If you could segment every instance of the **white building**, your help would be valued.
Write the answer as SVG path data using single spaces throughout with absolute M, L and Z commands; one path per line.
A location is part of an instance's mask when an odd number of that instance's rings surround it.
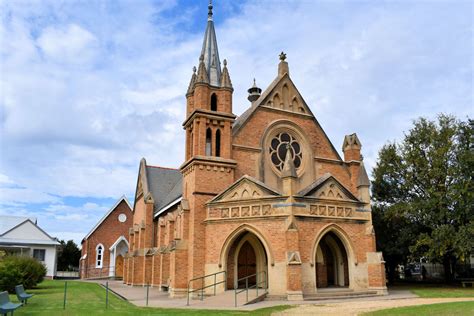
M 25 255 L 33 257 L 45 264 L 47 271 L 46 277 L 52 278 L 56 275 L 57 257 L 57 248 L 60 244 L 57 239 L 50 236 L 38 226 L 35 218 L 31 218 L 12 216 L 0 216 L 0 251 L 4 251 L 8 254 L 19 255 Z

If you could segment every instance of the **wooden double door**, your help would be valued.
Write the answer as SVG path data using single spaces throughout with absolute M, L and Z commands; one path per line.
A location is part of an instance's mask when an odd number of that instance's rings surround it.
M 238 283 L 238 288 L 246 288 L 246 279 L 240 280 L 241 279 L 248 276 L 257 274 L 257 265 L 256 254 L 254 249 L 247 240 L 242 246 L 239 252 L 237 262 L 238 267 L 237 268 L 237 275 L 239 280 Z M 248 278 L 248 287 L 256 285 L 256 276 L 251 276 L 253 277 Z

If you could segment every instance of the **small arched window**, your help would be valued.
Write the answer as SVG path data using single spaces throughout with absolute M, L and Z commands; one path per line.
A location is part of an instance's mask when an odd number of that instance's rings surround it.
M 212 94 L 211 99 L 211 111 L 217 111 L 217 98 L 216 94 Z
M 96 248 L 96 268 L 102 268 L 103 262 L 103 256 L 104 248 L 102 244 L 98 244 Z
M 211 156 L 212 154 L 212 132 L 210 128 L 209 127 L 206 131 L 206 140 L 205 155 L 207 156 Z
M 215 140 L 215 156 L 220 157 L 221 139 L 221 133 L 219 129 L 216 131 Z

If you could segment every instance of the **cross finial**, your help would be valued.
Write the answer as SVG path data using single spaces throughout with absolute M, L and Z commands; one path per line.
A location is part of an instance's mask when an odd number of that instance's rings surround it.
M 281 61 L 285 61 L 286 59 L 286 54 L 282 51 L 280 55 L 279 54 L 279 58 Z
M 209 1 L 208 10 L 208 20 L 212 20 L 213 13 L 212 10 L 213 9 L 212 0 Z

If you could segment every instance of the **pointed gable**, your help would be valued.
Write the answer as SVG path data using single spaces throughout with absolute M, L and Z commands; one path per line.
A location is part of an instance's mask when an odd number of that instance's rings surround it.
M 279 66 L 279 74 L 255 102 L 243 113 L 235 121 L 232 127 L 232 132 L 233 136 L 237 136 L 239 132 L 259 109 L 264 108 L 280 111 L 286 114 L 289 112 L 301 115 L 312 119 L 317 127 L 322 133 L 325 140 L 330 147 L 336 159 L 342 160 L 339 154 L 307 104 L 291 79 L 288 70 L 281 71 L 282 68 L 288 67 L 287 63 L 283 61 Z
M 288 74 L 286 72 L 283 76 L 279 77 L 271 84 L 257 101 L 259 105 L 299 113 L 308 114 L 312 115 L 311 111 Z
M 143 157 L 140 163 L 139 172 L 137 182 L 135 198 L 135 204 L 143 195 L 145 203 L 149 203 L 154 204 L 154 211 L 155 213 L 172 202 L 181 197 L 182 193 L 182 173 L 177 169 L 153 166 L 146 165 L 146 161 Z
M 225 201 L 245 200 L 252 199 L 258 199 L 263 197 L 274 196 L 280 196 L 280 193 L 274 190 L 263 183 L 252 177 L 245 175 L 235 182 L 225 190 L 215 197 L 209 203 Z
M 346 201 L 361 202 L 352 193 L 333 176 L 328 172 L 309 186 L 298 193 L 298 195 L 305 197 L 313 197 L 321 199 L 336 200 Z

